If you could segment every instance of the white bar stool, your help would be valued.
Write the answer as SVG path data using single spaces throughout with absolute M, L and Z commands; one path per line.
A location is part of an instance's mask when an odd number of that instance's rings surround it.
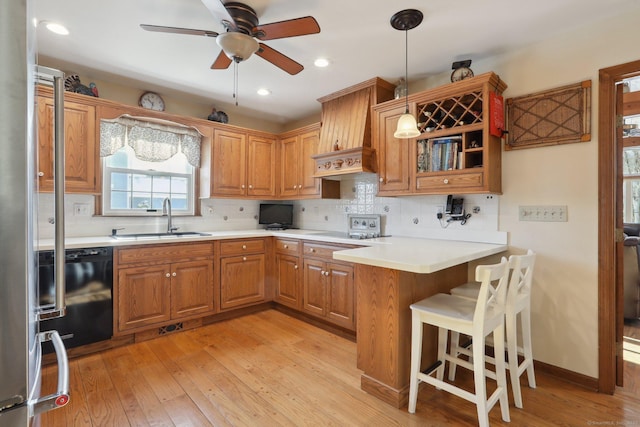
M 498 400 L 500 403 L 502 420 L 510 422 L 504 356 L 504 327 L 506 294 L 509 270 L 507 261 L 505 257 L 500 264 L 476 267 L 476 278 L 481 284 L 478 297 L 475 301 L 465 298 L 441 293 L 412 304 L 412 332 L 410 385 L 408 411 L 415 414 L 419 382 L 425 382 L 476 404 L 479 424 L 484 427 L 489 425 L 488 413 Z M 471 336 L 474 342 L 480 344 L 473 347 L 473 365 L 461 360 L 460 366 L 470 365 L 474 373 L 475 394 L 443 381 L 445 361 L 453 359 L 447 352 L 447 338 L 449 330 Z M 423 324 L 438 326 L 438 361 L 423 373 L 420 366 L 422 347 Z M 496 343 L 495 372 L 497 387 L 493 394 L 487 399 L 484 345 L 485 339 L 492 332 Z
M 505 318 L 508 359 L 507 368 L 509 369 L 515 405 L 518 409 L 523 407 L 522 396 L 519 378 L 526 369 L 529 388 L 536 388 L 532 351 L 530 310 L 532 278 L 535 261 L 535 253 L 529 249 L 526 255 L 512 255 L 509 259 L 509 268 L 511 275 L 507 292 Z M 471 282 L 452 289 L 450 294 L 474 300 L 478 298 L 481 283 Z M 450 353 L 455 357 L 459 354 L 465 354 L 471 358 L 473 353 L 459 345 L 459 337 L 452 334 Z M 519 313 L 522 332 L 522 346 L 518 346 L 517 321 Z M 455 379 L 456 360 L 454 358 L 449 367 L 449 380 Z M 522 354 L 524 358 L 522 363 L 518 363 L 518 354 Z

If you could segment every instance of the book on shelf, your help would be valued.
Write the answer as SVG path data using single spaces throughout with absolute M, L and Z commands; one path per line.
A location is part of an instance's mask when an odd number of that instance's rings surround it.
M 419 140 L 417 147 L 417 172 L 431 172 L 451 170 L 456 169 L 460 169 L 461 165 L 461 150 L 462 136 L 451 136 L 449 137 L 444 137 Z

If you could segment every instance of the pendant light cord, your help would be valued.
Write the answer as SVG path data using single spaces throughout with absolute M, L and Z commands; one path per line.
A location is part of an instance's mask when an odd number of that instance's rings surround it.
M 409 114 L 408 103 L 408 31 L 409 30 L 405 29 L 405 114 Z

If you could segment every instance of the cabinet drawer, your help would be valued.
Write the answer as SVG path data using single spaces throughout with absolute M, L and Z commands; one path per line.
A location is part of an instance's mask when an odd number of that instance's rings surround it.
M 306 257 L 313 257 L 325 259 L 333 259 L 333 252 L 335 251 L 354 248 L 356 246 L 338 246 L 322 244 L 318 243 L 304 242 L 303 245 L 303 255 Z
M 276 241 L 276 252 L 284 254 L 299 255 L 300 242 L 298 240 L 294 240 L 282 239 L 278 238 Z
M 418 177 L 416 181 L 416 189 L 419 190 L 447 189 L 448 188 L 452 189 L 482 187 L 483 185 L 483 172 L 473 172 L 475 173 L 456 174 L 432 176 L 426 176 Z
M 220 243 L 220 253 L 222 256 L 229 255 L 241 254 L 246 253 L 257 253 L 265 251 L 265 239 L 245 239 L 247 240 L 242 240 L 224 241 Z
M 213 256 L 213 243 L 192 243 L 190 244 L 164 245 L 152 245 L 141 247 L 126 248 L 117 250 L 117 260 L 120 265 L 127 264 L 152 263 L 167 262 L 165 261 L 176 262 L 182 260 L 189 260 L 200 257 L 209 257 Z

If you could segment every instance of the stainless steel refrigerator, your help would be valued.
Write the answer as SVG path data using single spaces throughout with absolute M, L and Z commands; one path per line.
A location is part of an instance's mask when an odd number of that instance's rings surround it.
M 54 84 L 57 90 L 54 118 L 63 119 L 63 76 L 54 70 L 36 68 L 35 30 L 30 11 L 30 0 L 2 0 L 0 4 L 0 98 L 0 427 L 39 425 L 39 413 L 65 405 L 69 399 L 69 383 L 67 358 L 64 346 L 56 331 L 39 331 L 38 321 L 49 316 L 57 317 L 64 314 L 64 208 L 62 200 L 64 192 L 64 152 L 63 127 L 58 123 L 55 132 L 57 158 L 54 162 L 57 179 L 55 186 L 56 253 L 61 254 L 56 263 L 56 294 L 54 307 L 37 307 L 37 265 L 36 190 L 37 160 L 35 86 L 37 76 Z M 45 396 L 41 395 L 40 383 L 42 368 L 41 343 L 48 340 L 52 341 L 56 350 L 58 365 L 58 388 Z

